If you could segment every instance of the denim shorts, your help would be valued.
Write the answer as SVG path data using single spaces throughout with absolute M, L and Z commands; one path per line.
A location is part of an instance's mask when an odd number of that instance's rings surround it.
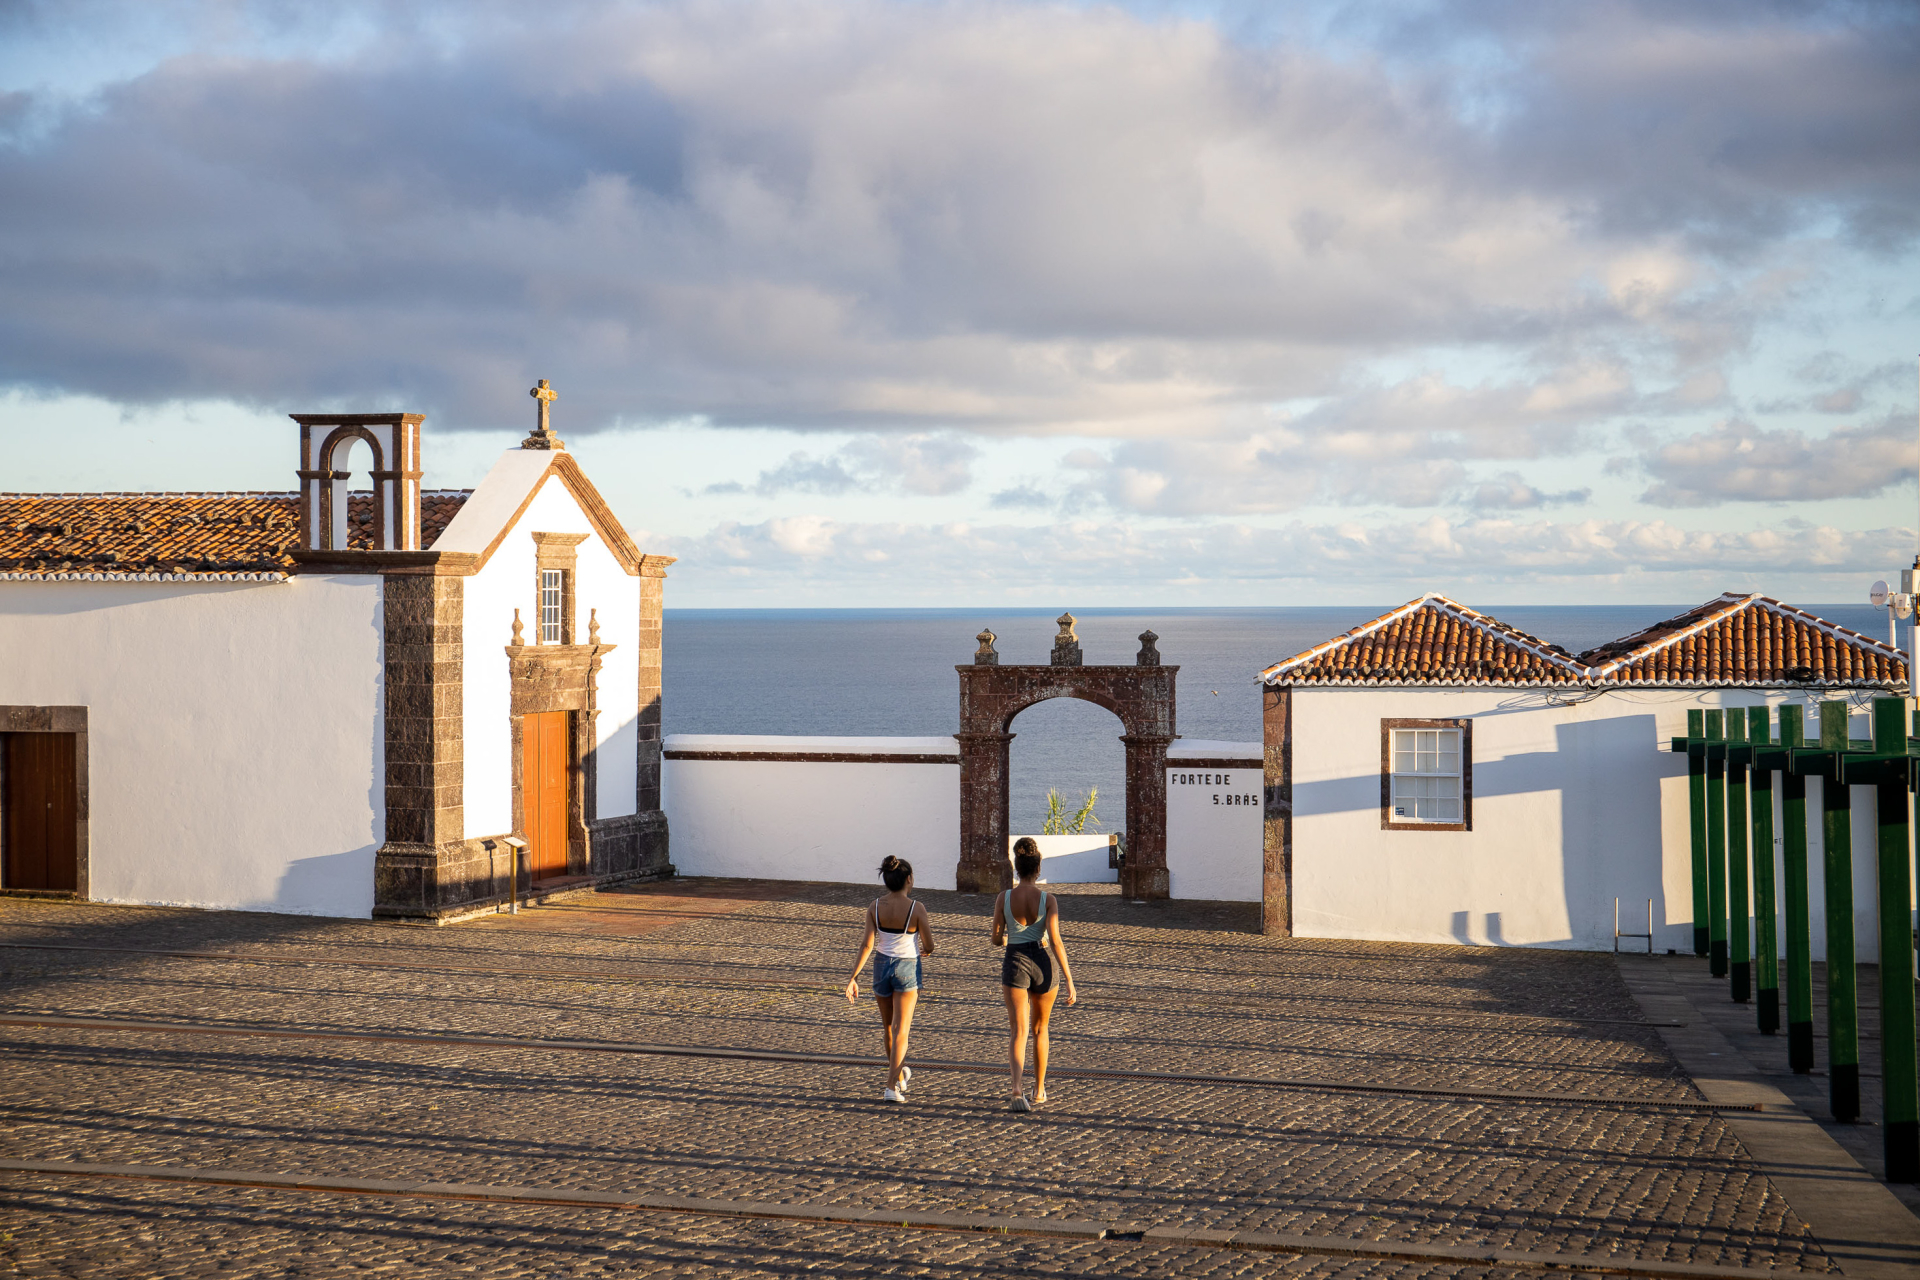
M 900 992 L 920 989 L 922 979 L 922 962 L 920 957 L 898 958 L 876 954 L 873 958 L 873 990 L 876 997 L 888 997 Z

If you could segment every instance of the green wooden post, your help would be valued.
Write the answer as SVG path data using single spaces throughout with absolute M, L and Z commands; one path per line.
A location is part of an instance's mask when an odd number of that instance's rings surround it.
M 1690 820 L 1690 848 L 1692 872 L 1692 915 L 1694 927 L 1694 951 L 1697 956 L 1707 956 L 1709 949 L 1709 902 L 1707 864 L 1706 783 L 1706 750 L 1704 736 L 1704 711 L 1697 709 L 1687 711 L 1687 738 Z
M 1909 849 L 1909 790 L 1914 778 L 1913 761 L 1908 752 L 1905 698 L 1876 698 L 1873 710 L 1875 753 L 1898 758 L 1904 777 L 1889 770 L 1877 781 L 1878 823 L 1879 960 L 1884 1097 L 1883 1140 L 1887 1181 L 1908 1183 L 1920 1181 L 1920 1082 L 1916 1059 L 1915 992 Z
M 1726 712 L 1726 846 L 1728 922 L 1728 953 L 1731 1000 L 1743 1004 L 1751 998 L 1751 930 L 1748 883 L 1748 764 L 1752 754 L 1746 742 L 1746 716 L 1739 708 Z
M 1778 933 L 1774 857 L 1773 773 L 1779 766 L 1774 757 L 1770 709 L 1764 706 L 1749 708 L 1749 737 L 1752 744 L 1753 764 L 1750 772 L 1753 884 L 1756 948 L 1754 971 L 1758 1030 L 1765 1035 L 1775 1034 L 1779 1027 Z
M 1810 922 L 1808 864 L 1808 819 L 1806 799 L 1806 777 L 1792 753 L 1801 745 L 1804 707 L 1783 705 L 1780 710 L 1781 743 L 1790 756 L 1782 776 L 1783 820 L 1783 891 L 1786 969 L 1783 976 L 1786 989 L 1789 1063 L 1793 1073 L 1810 1074 L 1815 1060 L 1812 1016 Z
M 1710 975 L 1717 978 L 1726 977 L 1728 969 L 1727 915 L 1724 714 L 1715 708 L 1705 712 L 1706 764 L 1706 801 Z
M 1848 706 L 1843 700 L 1820 703 L 1820 749 L 1829 759 L 1823 774 L 1823 817 L 1829 1061 L 1830 1111 L 1834 1120 L 1849 1124 L 1857 1119 L 1859 1108 L 1859 1065 L 1852 868 L 1850 788 L 1844 781 L 1838 757 L 1848 749 Z

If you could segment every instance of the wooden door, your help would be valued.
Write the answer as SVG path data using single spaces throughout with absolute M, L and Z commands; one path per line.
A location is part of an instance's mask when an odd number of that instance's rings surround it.
M 569 712 L 528 714 L 523 717 L 522 793 L 525 836 L 528 842 L 532 878 L 537 880 L 567 875 L 568 869 L 567 831 L 569 778 Z
M 77 890 L 77 786 L 74 733 L 15 733 L 4 735 L 6 792 L 0 800 L 5 826 L 4 884 L 11 889 Z

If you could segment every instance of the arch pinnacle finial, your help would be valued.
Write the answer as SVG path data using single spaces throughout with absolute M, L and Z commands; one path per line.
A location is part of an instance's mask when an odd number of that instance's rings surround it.
M 1076 618 L 1070 613 L 1063 613 L 1057 621 L 1060 628 L 1054 642 L 1051 660 L 1052 666 L 1082 666 L 1082 651 L 1075 629 Z
M 993 644 L 998 637 L 989 629 L 984 628 L 976 637 L 979 646 L 974 656 L 974 665 L 998 665 L 999 656 Z
M 541 378 L 535 387 L 530 389 L 529 395 L 537 401 L 537 417 L 535 430 L 523 442 L 521 448 L 535 450 L 565 450 L 564 442 L 551 430 L 549 411 L 551 403 L 557 399 L 557 392 L 552 389 L 547 379 Z

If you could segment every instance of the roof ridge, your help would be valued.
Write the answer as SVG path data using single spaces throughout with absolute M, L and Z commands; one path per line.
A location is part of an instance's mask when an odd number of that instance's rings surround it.
M 1907 656 L 1905 652 L 1885 642 L 1830 621 L 1801 608 L 1754 592 L 1750 599 L 1757 604 L 1780 613 L 1793 616 L 1827 633 L 1869 646 L 1904 660 Z
M 1703 609 L 1711 610 L 1686 626 L 1675 629 L 1626 651 L 1616 658 L 1597 664 L 1588 664 L 1596 677 L 1605 676 L 1620 667 L 1645 658 L 1717 624 L 1757 598 L 1757 593 L 1723 592 L 1713 600 L 1588 650 L 1582 656 L 1598 653 L 1609 645 L 1624 643 Z M 1711 607 L 1720 603 L 1720 609 Z
M 1266 681 L 1346 645 L 1356 642 L 1430 605 L 1457 618 L 1466 624 L 1531 653 L 1544 662 L 1580 675 L 1589 674 L 1590 668 L 1564 649 L 1454 600 L 1437 591 L 1428 592 L 1368 622 L 1272 665 L 1260 672 L 1258 679 Z
M 1883 655 L 1906 661 L 1907 655 L 1899 649 L 1805 610 L 1757 592 L 1742 593 L 1724 592 L 1718 597 L 1675 617 L 1682 617 L 1702 609 L 1709 611 L 1693 621 L 1626 651 L 1607 661 L 1590 665 L 1595 678 L 1605 679 L 1620 669 L 1641 661 L 1718 625 L 1743 610 L 1761 608 L 1798 621 L 1849 643 L 1866 646 Z M 1668 618 L 1608 644 L 1618 644 L 1675 621 Z M 1587 651 L 1591 655 L 1607 647 L 1603 644 Z
M 1262 671 L 1258 678 L 1264 680 L 1284 670 L 1380 629 L 1405 616 L 1432 598 L 1434 593 L 1429 593 L 1392 609 L 1370 621 L 1270 666 Z

